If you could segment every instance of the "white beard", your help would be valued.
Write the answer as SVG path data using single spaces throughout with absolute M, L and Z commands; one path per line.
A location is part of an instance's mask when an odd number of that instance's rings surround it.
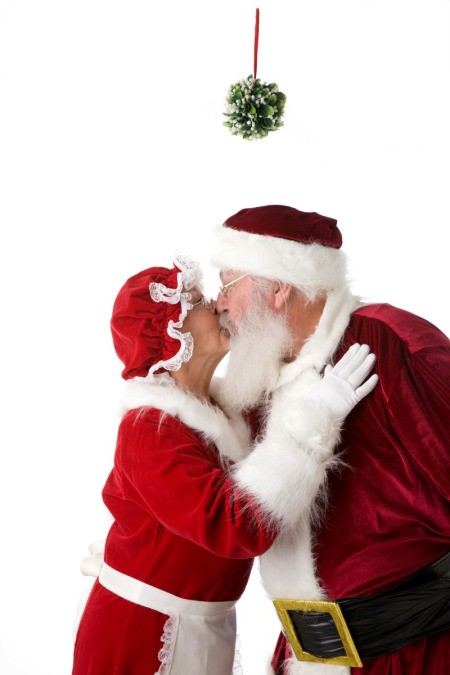
M 233 410 L 243 410 L 251 408 L 262 402 L 274 387 L 279 377 L 280 368 L 284 355 L 289 352 L 292 342 L 291 334 L 284 316 L 273 314 L 264 304 L 263 300 L 255 293 L 251 307 L 242 316 L 238 327 L 232 326 L 225 314 L 221 318 L 221 323 L 231 334 L 231 350 L 226 373 L 221 386 L 221 399 L 227 407 Z

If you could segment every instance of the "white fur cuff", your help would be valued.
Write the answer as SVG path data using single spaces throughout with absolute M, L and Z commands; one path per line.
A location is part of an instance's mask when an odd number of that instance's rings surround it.
M 240 487 L 254 496 L 266 512 L 275 520 L 288 527 L 294 526 L 298 520 L 310 511 L 321 485 L 325 481 L 327 468 L 334 463 L 332 452 L 339 438 L 339 426 L 327 409 L 304 399 L 298 399 L 295 408 L 290 407 L 286 410 L 274 401 L 267 427 L 266 437 L 245 460 L 237 465 L 235 471 L 235 480 Z

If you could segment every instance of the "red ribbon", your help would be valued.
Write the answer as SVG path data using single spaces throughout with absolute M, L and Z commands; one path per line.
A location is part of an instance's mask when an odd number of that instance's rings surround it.
M 255 26 L 254 52 L 254 79 L 256 79 L 257 73 L 258 50 L 259 34 L 259 10 L 257 7 L 256 11 Z

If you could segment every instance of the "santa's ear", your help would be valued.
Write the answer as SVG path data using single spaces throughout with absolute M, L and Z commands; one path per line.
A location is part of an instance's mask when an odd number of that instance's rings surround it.
M 276 282 L 274 289 L 274 305 L 276 309 L 285 308 L 287 302 L 291 295 L 293 291 L 292 286 L 284 282 Z

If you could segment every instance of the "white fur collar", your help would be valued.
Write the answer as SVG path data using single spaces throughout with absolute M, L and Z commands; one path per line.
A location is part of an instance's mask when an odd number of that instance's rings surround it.
M 124 410 L 130 410 L 142 407 L 153 407 L 163 411 L 170 415 L 179 419 L 188 426 L 199 432 L 209 441 L 213 442 L 218 449 L 219 453 L 235 462 L 241 460 L 248 454 L 250 443 L 250 437 L 248 429 L 242 416 L 234 414 L 228 418 L 221 409 L 191 395 L 175 385 L 164 382 L 158 383 L 141 380 L 128 380 L 126 384 L 125 392 L 122 401 Z
M 272 597 L 291 597 L 299 599 L 322 599 L 324 594 L 315 575 L 314 557 L 311 548 L 310 528 L 307 521 L 300 521 L 297 528 L 294 527 L 276 540 L 269 551 L 262 555 L 260 561 L 261 576 L 267 593 Z M 319 373 L 335 352 L 349 323 L 351 313 L 361 306 L 359 299 L 352 296 L 348 289 L 344 288 L 330 292 L 322 316 L 316 329 L 303 348 L 295 361 L 282 367 L 276 389 L 280 390 L 275 396 L 282 395 L 283 387 L 290 388 L 297 379 L 297 390 L 300 395 L 302 387 L 306 390 L 315 384 Z M 292 658 L 285 662 L 285 672 L 292 675 L 350 675 L 350 669 L 344 666 L 340 667 L 321 664 L 299 662 Z

